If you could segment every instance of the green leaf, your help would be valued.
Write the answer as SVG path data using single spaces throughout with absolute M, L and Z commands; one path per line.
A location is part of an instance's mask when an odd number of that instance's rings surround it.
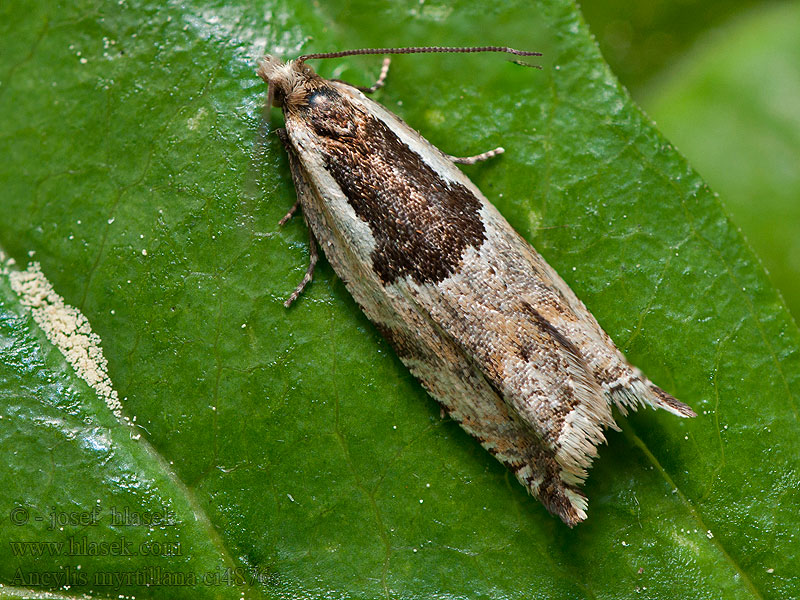
M 172 468 L 138 432 L 116 419 L 103 400 L 65 363 L 64 356 L 50 344 L 16 296 L 5 273 L 0 276 L 0 379 L 2 449 L 5 467 L 0 476 L 3 503 L 1 580 L 24 596 L 38 589 L 90 589 L 103 597 L 138 580 L 179 582 L 202 576 L 223 578 L 225 573 L 242 567 L 234 561 L 194 492 L 178 479 Z M 228 597 L 238 597 L 232 588 Z
M 17 588 L 56 589 L 67 595 L 216 598 L 228 596 L 302 598 L 784 598 L 798 595 L 798 386 L 800 382 L 800 334 L 758 263 L 703 182 L 642 115 L 604 65 L 574 5 L 566 2 L 343 2 L 107 3 L 68 1 L 62 4 L 11 1 L 0 6 L 0 131 L 1 247 L 23 265 L 32 254 L 56 290 L 84 313 L 101 339 L 111 379 L 142 438 L 136 441 L 76 377 L 26 317 L 3 281 L 1 347 L 4 354 L 2 451 L 13 468 L 0 474 L 0 581 Z M 264 161 L 250 165 L 265 88 L 253 73 L 255 58 L 266 49 L 291 57 L 305 50 L 433 43 L 445 45 L 499 43 L 543 51 L 542 71 L 522 68 L 495 56 L 411 56 L 395 58 L 387 87 L 375 96 L 446 152 L 465 155 L 503 144 L 507 153 L 498 160 L 465 169 L 478 186 L 564 276 L 630 358 L 663 387 L 694 407 L 699 416 L 691 422 L 653 411 L 628 417 L 620 434 L 611 432 L 587 483 L 589 521 L 571 530 L 545 512 L 488 453 L 439 411 L 358 309 L 324 260 L 300 301 L 288 312 L 281 304 L 302 276 L 309 256 L 301 218 L 278 230 L 277 222 L 295 200 L 288 166 L 278 139 L 270 139 Z M 10 523 L 12 508 L 81 512 L 99 499 L 143 512 L 163 503 L 175 508 L 179 530 L 67 527 L 61 532 Z M 60 541 L 73 534 L 110 542 L 122 535 L 181 541 L 185 554 L 176 557 L 15 556 L 9 541 Z M 199 574 L 240 568 L 246 584 L 146 585 L 133 580 L 114 586 L 19 583 L 12 578 L 78 568 L 91 579 L 99 572 L 125 573 L 152 567 Z M 321 73 L 370 84 L 381 61 L 363 57 L 323 63 Z M 129 472 L 148 484 L 147 493 L 123 486 Z M 89 445 L 95 431 L 109 442 L 100 450 Z M 255 171 L 260 192 L 247 193 Z
M 726 206 L 768 268 L 773 282 L 783 293 L 795 319 L 800 318 L 800 181 L 800 102 L 800 79 L 797 59 L 800 55 L 800 5 L 786 4 L 751 12 L 704 40 L 693 53 L 653 85 L 643 99 L 644 105 L 670 138 L 720 194 Z
M 639 99 L 639 90 L 659 77 L 662 72 L 685 54 L 696 41 L 734 17 L 752 8 L 762 9 L 768 5 L 757 0 L 656 0 L 643 0 L 633 5 L 625 0 L 582 0 L 580 7 L 592 31 L 596 36 L 601 51 L 616 75 L 631 91 L 634 98 Z

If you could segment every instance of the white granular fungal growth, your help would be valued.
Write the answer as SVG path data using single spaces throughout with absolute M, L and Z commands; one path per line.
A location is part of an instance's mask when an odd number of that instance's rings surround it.
M 9 270 L 10 262 L 5 261 L 1 253 L 0 260 L 3 264 L 2 272 L 8 276 L 12 288 L 19 297 L 21 304 L 30 310 L 35 321 L 44 332 L 49 341 L 59 349 L 80 377 L 88 383 L 105 402 L 114 415 L 123 422 L 130 422 L 122 413 L 122 405 L 109 377 L 107 369 L 108 363 L 102 352 L 100 337 L 92 331 L 88 319 L 76 308 L 65 303 L 62 297 L 55 292 L 51 284 L 42 272 L 39 262 L 32 262 L 25 271 Z

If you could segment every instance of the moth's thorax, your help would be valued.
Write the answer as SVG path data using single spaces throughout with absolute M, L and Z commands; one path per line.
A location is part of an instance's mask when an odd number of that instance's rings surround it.
M 285 110 L 291 110 L 306 103 L 307 98 L 311 90 L 320 83 L 325 82 L 314 71 L 311 67 L 297 60 L 292 60 L 285 63 L 277 57 L 266 55 L 260 64 L 257 73 L 272 89 L 274 105 Z

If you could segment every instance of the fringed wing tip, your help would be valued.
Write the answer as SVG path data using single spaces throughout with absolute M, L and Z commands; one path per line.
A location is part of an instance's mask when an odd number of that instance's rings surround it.
M 588 500 L 582 493 L 567 489 L 565 494 L 569 501 L 568 507 L 562 512 L 557 513 L 564 523 L 571 528 L 583 521 L 587 518 L 586 511 L 588 507 Z
M 545 505 L 549 512 L 559 517 L 565 524 L 571 528 L 585 520 L 587 517 L 586 511 L 588 507 L 588 499 L 580 492 L 569 488 L 565 488 L 555 497 L 549 498 L 550 502 L 545 502 Z
M 582 471 L 574 482 L 572 476 L 559 482 L 559 485 L 547 490 L 539 489 L 537 494 L 550 512 L 558 517 L 571 528 L 586 519 L 588 503 L 586 496 L 572 485 L 582 485 L 586 472 Z M 695 417 L 696 413 L 690 407 L 653 384 L 646 382 L 649 393 L 648 403 L 655 407 L 662 408 L 678 416 L 685 418 Z M 599 439 L 590 436 L 583 432 L 585 436 L 582 440 L 580 456 L 582 456 L 581 466 L 583 470 L 589 467 L 591 460 L 596 454 L 596 446 L 604 441 L 601 433 Z M 598 424 L 616 429 L 618 429 L 614 420 L 598 419 Z M 566 467 L 562 462 L 565 457 L 559 456 L 562 469 Z M 622 411 L 625 405 L 619 405 Z M 561 443 L 568 441 L 561 438 Z M 573 470 L 567 468 L 566 472 Z M 632 408 L 636 407 L 635 403 Z
M 656 399 L 655 405 L 683 418 L 689 418 L 697 416 L 691 407 L 672 396 L 660 388 L 651 384 L 650 388 Z
M 556 475 L 536 483 L 532 480 L 520 480 L 531 495 L 539 499 L 549 513 L 560 518 L 565 524 L 571 528 L 583 521 L 587 518 L 588 499 L 576 485 L 567 483 L 561 475 Z M 530 473 L 530 466 L 522 470 Z

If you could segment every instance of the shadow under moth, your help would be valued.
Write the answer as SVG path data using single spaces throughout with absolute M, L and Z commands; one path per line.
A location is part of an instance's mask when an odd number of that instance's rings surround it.
M 298 201 L 282 222 L 300 208 L 309 229 L 311 263 L 304 279 L 285 304 L 289 306 L 311 279 L 319 245 L 357 303 L 442 409 L 510 470 L 547 509 L 571 526 L 586 518 L 587 500 L 580 488 L 607 427 L 616 428 L 611 409 L 615 405 L 623 415 L 641 405 L 662 408 L 681 417 L 695 416 L 691 408 L 656 386 L 627 361 L 582 302 L 530 244 L 522 238 L 454 163 L 470 163 L 502 153 L 501 148 L 470 158 L 456 158 L 443 153 L 394 114 L 365 96 L 382 85 L 389 65 L 386 58 L 379 82 L 370 88 L 359 88 L 344 82 L 321 78 L 305 62 L 310 59 L 365 54 L 492 51 L 521 55 L 538 55 L 502 47 L 368 49 L 306 55 L 288 62 L 266 55 L 256 72 L 268 85 L 268 105 L 282 108 L 286 128 L 276 130 L 287 152 Z

